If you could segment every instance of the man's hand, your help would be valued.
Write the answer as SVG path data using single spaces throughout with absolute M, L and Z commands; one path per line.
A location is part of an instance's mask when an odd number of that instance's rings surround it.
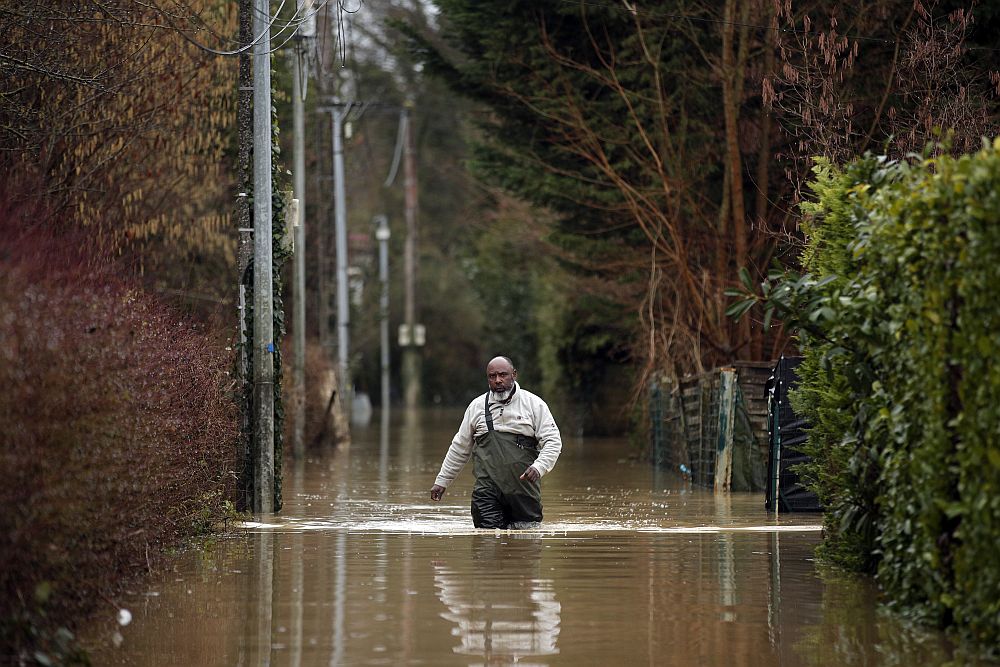
M 436 484 L 432 486 L 430 496 L 433 501 L 440 501 L 444 494 L 446 489 L 445 487 Z
M 520 477 L 521 480 L 525 480 L 533 482 L 537 482 L 540 478 L 540 473 L 533 466 L 529 466 L 525 471 Z

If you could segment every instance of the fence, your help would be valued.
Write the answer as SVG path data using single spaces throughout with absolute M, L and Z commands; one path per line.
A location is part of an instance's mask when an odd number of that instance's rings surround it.
M 765 385 L 772 372 L 773 364 L 769 362 L 738 362 L 731 366 L 684 378 L 672 386 L 650 385 L 650 403 L 652 458 L 655 465 L 689 475 L 695 485 L 726 491 L 756 491 L 765 489 L 768 448 L 768 399 Z

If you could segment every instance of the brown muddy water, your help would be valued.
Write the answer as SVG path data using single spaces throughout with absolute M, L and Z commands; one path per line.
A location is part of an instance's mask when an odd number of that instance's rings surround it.
M 692 488 L 679 477 L 630 459 L 626 440 L 567 438 L 559 465 L 542 481 L 545 521 L 541 530 L 518 532 L 476 531 L 469 516 L 471 465 L 438 505 L 428 500 L 429 489 L 462 413 L 455 411 L 397 412 L 355 432 L 352 446 L 286 466 L 285 510 L 247 525 L 245 532 L 175 557 L 170 568 L 124 598 L 132 622 L 99 621 L 83 635 L 96 665 L 509 665 L 939 665 L 953 659 L 942 636 L 906 627 L 878 611 L 869 581 L 817 570 L 812 551 L 820 539 L 818 514 L 769 515 L 759 494 L 716 495 Z

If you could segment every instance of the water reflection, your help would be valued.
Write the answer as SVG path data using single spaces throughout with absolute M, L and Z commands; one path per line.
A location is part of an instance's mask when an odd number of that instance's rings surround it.
M 245 595 L 253 601 L 245 606 L 250 613 L 241 616 L 244 621 L 244 632 L 254 640 L 241 644 L 236 664 L 241 666 L 264 665 L 271 665 L 271 646 L 273 611 L 274 567 L 274 535 L 262 532 L 253 537 L 254 551 L 257 556 L 254 577 L 244 577 L 242 589 Z
M 379 438 L 378 489 L 379 495 L 382 500 L 385 500 L 388 490 L 388 484 L 391 426 L 391 414 L 389 409 L 385 408 L 381 411 L 380 418 Z
M 347 536 L 344 532 L 336 536 L 335 556 L 334 560 L 335 564 L 334 587 L 332 598 L 333 602 L 333 625 L 332 629 L 333 649 L 330 661 L 331 666 L 343 664 L 344 660 L 346 640 L 345 627 L 345 616 L 347 569 L 347 556 L 346 552 Z
M 447 609 L 440 616 L 456 625 L 451 633 L 459 638 L 459 644 L 452 649 L 457 654 L 483 657 L 484 664 L 531 664 L 523 661 L 524 656 L 543 656 L 559 654 L 557 640 L 559 635 L 561 606 L 556 597 L 554 580 L 541 575 L 542 537 L 535 535 L 475 535 L 469 541 L 471 552 L 470 567 L 466 566 L 462 555 L 433 562 L 434 581 L 438 597 Z M 463 560 L 455 564 L 449 560 Z
M 405 410 L 356 431 L 352 447 L 322 454 L 286 471 L 285 511 L 251 526 L 247 534 L 177 558 L 168 570 L 123 600 L 135 617 L 120 648 L 109 641 L 117 627 L 96 626 L 89 638 L 96 665 L 364 665 L 607 664 L 685 665 L 939 665 L 955 658 L 939 633 L 916 633 L 876 610 L 875 594 L 868 580 L 817 573 L 811 554 L 819 538 L 814 517 L 773 517 L 765 512 L 759 497 L 746 494 L 719 496 L 688 487 L 679 477 L 663 476 L 624 456 L 627 444 L 612 440 L 568 443 L 558 467 L 545 480 L 546 524 L 543 530 L 511 533 L 473 530 L 469 514 L 470 474 L 459 478 L 442 503 L 430 503 L 426 494 L 459 416 L 447 413 L 438 421 Z
M 736 604 L 737 575 L 736 570 L 734 540 L 732 533 L 720 534 L 718 543 L 720 568 L 719 575 L 719 593 L 720 603 L 724 610 L 721 615 L 721 620 L 725 622 L 732 622 L 736 619 L 735 614 L 732 610 Z M 732 519 L 732 496 L 728 494 L 713 495 L 715 507 L 715 514 L 719 523 L 728 524 Z
M 292 610 L 290 648 L 290 664 L 294 667 L 300 667 L 302 663 L 302 650 L 304 619 L 304 568 L 302 555 L 304 544 L 304 537 L 301 533 L 293 536 L 291 550 L 300 556 L 293 559 L 291 565 L 291 588 L 290 593 Z M 302 494 L 305 471 L 305 462 L 303 457 L 297 457 L 292 460 L 292 481 L 291 490 L 297 496 Z

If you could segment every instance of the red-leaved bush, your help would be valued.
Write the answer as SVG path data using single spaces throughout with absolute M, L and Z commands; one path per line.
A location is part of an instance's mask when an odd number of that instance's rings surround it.
M 31 228 L 31 211 L 0 203 L 0 434 L 0 564 L 0 661 L 14 656 L 32 642 L 40 612 L 45 613 L 41 625 L 66 626 L 102 601 L 112 600 L 121 584 L 152 566 L 163 549 L 209 527 L 223 513 L 225 500 L 233 495 L 237 421 L 228 370 L 231 362 L 222 337 L 188 322 L 87 250 L 86 237 Z M 42 601 L 35 591 L 52 591 Z

